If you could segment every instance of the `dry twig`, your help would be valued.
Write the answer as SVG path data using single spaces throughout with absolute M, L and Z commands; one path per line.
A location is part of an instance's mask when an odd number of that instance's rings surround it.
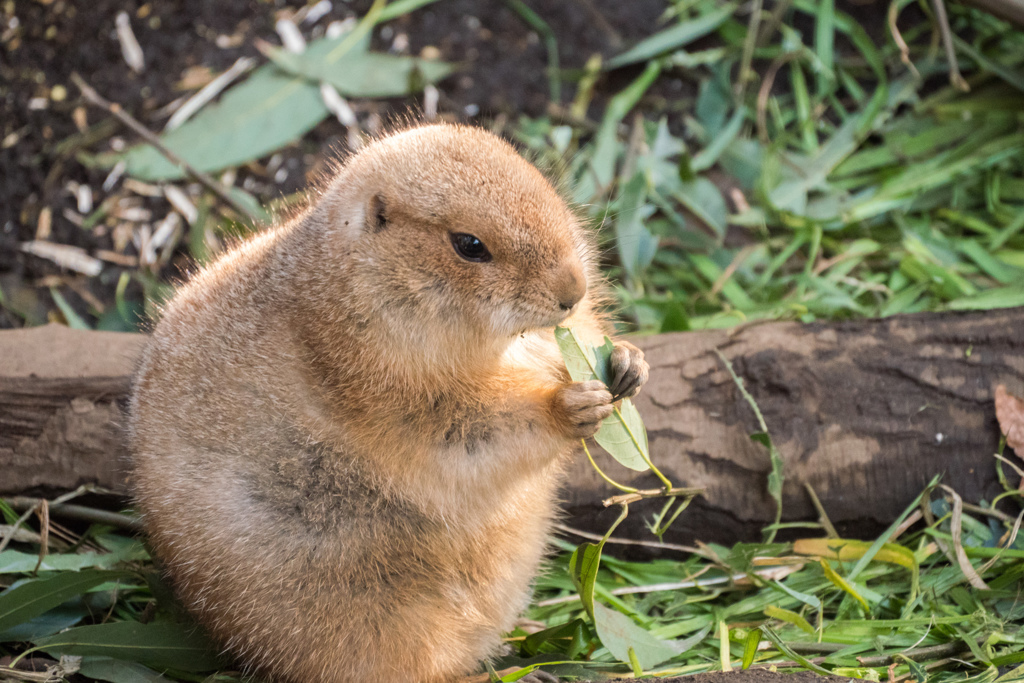
M 77 505 L 57 503 L 48 503 L 48 513 L 55 516 L 95 523 L 105 524 L 130 531 L 140 531 L 142 527 L 139 519 L 118 513 Z M 43 499 L 24 497 L 14 497 L 4 499 L 6 503 L 16 510 L 27 510 L 26 520 L 39 505 L 48 502 Z
M 71 76 L 72 81 L 81 91 L 83 96 L 88 103 L 106 110 L 150 144 L 184 172 L 212 192 L 220 199 L 241 214 L 249 218 L 253 224 L 260 224 L 261 218 L 229 194 L 227 189 L 208 175 L 195 169 L 163 144 L 158 137 L 137 120 L 125 111 L 116 103 L 110 102 L 101 96 L 75 72 Z
M 960 72 L 954 47 L 952 33 L 949 25 L 947 13 L 945 7 L 944 0 L 932 0 L 935 16 L 950 69 L 950 81 L 953 86 L 964 92 L 970 91 L 970 87 Z
M 700 495 L 704 493 L 706 489 L 700 488 L 674 488 L 667 490 L 663 488 L 659 489 L 641 490 L 620 495 L 614 496 L 603 501 L 603 505 L 606 507 L 613 505 L 625 505 L 649 498 L 676 497 L 684 497 Z

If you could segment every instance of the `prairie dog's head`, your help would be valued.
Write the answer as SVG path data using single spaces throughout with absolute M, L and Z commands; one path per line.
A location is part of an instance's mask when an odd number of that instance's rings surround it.
M 327 229 L 328 254 L 348 263 L 349 288 L 373 313 L 400 325 L 439 325 L 456 334 L 509 338 L 528 330 L 555 326 L 574 310 L 587 292 L 589 245 L 574 215 L 544 176 L 503 140 L 481 129 L 450 125 L 432 125 L 409 129 L 374 142 L 349 159 L 326 192 L 317 209 Z

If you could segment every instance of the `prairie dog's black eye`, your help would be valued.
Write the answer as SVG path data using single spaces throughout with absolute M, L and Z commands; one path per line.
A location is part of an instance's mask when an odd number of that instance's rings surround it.
M 459 256 L 466 260 L 474 262 L 487 262 L 492 260 L 491 254 L 483 243 L 476 237 L 470 234 L 464 233 L 451 233 L 450 237 L 452 245 Z

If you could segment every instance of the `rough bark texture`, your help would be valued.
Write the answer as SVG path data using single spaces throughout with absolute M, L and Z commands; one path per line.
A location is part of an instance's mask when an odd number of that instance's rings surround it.
M 765 489 L 770 462 L 766 448 L 748 437 L 760 429 L 753 412 L 715 352 L 716 347 L 729 359 L 762 411 L 773 441 L 785 461 L 784 521 L 818 517 L 803 486 L 810 483 L 836 527 L 866 535 L 891 522 L 938 473 L 968 501 L 991 499 L 999 490 L 993 460 L 1000 436 L 993 405 L 994 387 L 1004 383 L 1012 394 L 1024 395 L 1024 308 L 961 314 L 917 314 L 878 320 L 803 325 L 796 323 L 755 324 L 733 330 L 661 335 L 640 341 L 651 365 L 651 380 L 636 401 L 649 432 L 652 458 L 675 484 L 707 488 L 706 496 L 680 517 L 665 541 L 713 540 L 725 542 L 758 538 L 758 529 L 774 520 L 775 505 Z M 615 511 L 588 515 L 607 494 L 607 486 L 585 468 L 576 469 L 568 495 L 568 510 L 593 532 L 606 528 Z M 650 475 L 637 476 L 602 457 L 599 464 L 618 481 L 652 489 L 658 484 Z M 658 506 L 650 500 L 632 510 L 622 534 L 641 538 L 643 522 Z
M 1011 393 L 1024 396 L 1024 308 L 962 314 L 925 314 L 843 323 L 764 323 L 731 330 L 662 335 L 638 340 L 652 367 L 651 380 L 636 402 L 648 428 L 653 459 L 676 485 L 705 487 L 708 493 L 679 518 L 665 541 L 731 541 L 757 538 L 760 528 L 774 519 L 775 504 L 765 491 L 769 462 L 766 448 L 748 437 L 759 429 L 754 415 L 714 349 L 730 359 L 763 413 L 773 439 L 785 462 L 784 521 L 817 517 L 803 485 L 811 484 L 839 530 L 868 534 L 894 519 L 937 472 L 969 501 L 991 499 L 998 490 L 993 457 L 1000 437 L 992 400 L 996 384 L 1005 384 Z M 65 490 L 90 481 L 123 493 L 125 457 L 120 412 L 143 336 L 79 331 L 51 326 L 0 333 L 0 494 Z M 565 495 L 570 525 L 602 532 L 615 514 L 599 502 L 613 493 L 582 458 L 577 459 Z M 658 480 L 620 468 L 603 453 L 594 453 L 603 469 L 622 483 L 655 489 Z M 659 504 L 651 501 L 635 505 L 620 535 L 650 539 L 643 522 Z
M 46 493 L 73 489 L 83 484 L 94 484 L 120 492 L 125 492 L 124 467 L 127 455 L 122 432 L 122 402 L 128 394 L 132 370 L 145 339 L 142 335 L 78 331 L 52 324 L 44 327 L 0 332 L 0 494 L 26 493 Z

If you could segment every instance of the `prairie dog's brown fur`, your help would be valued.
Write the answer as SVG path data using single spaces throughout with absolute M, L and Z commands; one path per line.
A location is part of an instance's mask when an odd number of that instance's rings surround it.
M 613 397 L 600 383 L 570 383 L 553 340 L 552 326 L 567 323 L 599 342 L 605 327 L 592 294 L 598 283 L 590 239 L 547 180 L 507 144 L 480 129 L 443 125 L 413 128 L 373 142 L 348 161 L 307 213 L 242 244 L 194 277 L 169 303 L 143 359 L 130 409 L 136 495 L 154 548 L 188 608 L 241 660 L 281 681 L 411 683 L 453 680 L 496 652 L 501 636 L 528 601 L 530 583 L 542 556 L 564 457 L 610 413 Z M 646 379 L 646 365 L 637 349 L 620 343 L 613 356 L 617 395 L 633 394 Z M 478 237 L 492 259 L 466 260 L 475 253 L 457 235 Z

